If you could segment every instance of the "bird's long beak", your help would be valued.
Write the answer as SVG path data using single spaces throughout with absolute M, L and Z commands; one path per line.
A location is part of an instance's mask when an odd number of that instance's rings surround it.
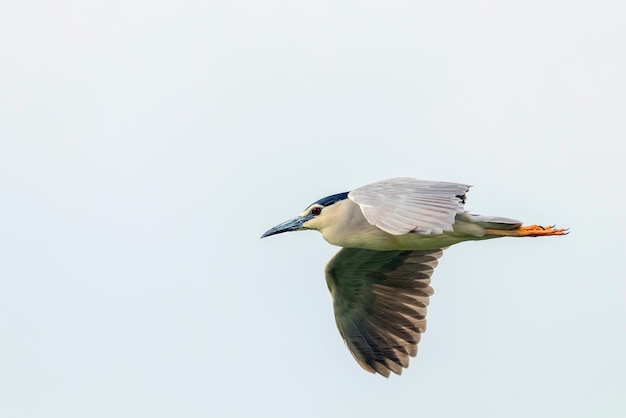
M 293 231 L 297 231 L 306 229 L 302 224 L 308 220 L 308 218 L 304 216 L 299 216 L 284 222 L 270 229 L 264 233 L 261 237 L 262 238 L 286 232 Z

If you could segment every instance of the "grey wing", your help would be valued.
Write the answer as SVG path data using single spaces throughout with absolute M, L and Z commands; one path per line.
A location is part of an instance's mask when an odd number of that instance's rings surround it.
M 514 219 L 507 218 L 495 216 L 477 215 L 475 214 L 465 213 L 462 215 L 462 219 L 466 219 L 473 223 L 477 224 L 484 228 L 500 230 L 509 230 L 516 229 L 522 226 L 522 222 Z
M 406 178 L 395 178 L 374 183 L 355 189 L 348 194 L 349 198 L 360 206 L 362 213 L 369 223 L 393 235 L 400 235 L 410 232 L 415 232 L 424 234 L 439 233 L 446 231 L 452 231 L 456 214 L 464 212 L 465 195 L 471 186 L 462 184 L 443 182 L 436 182 Z
M 434 293 L 430 285 L 430 279 L 444 249 L 405 251 L 377 251 L 362 249 L 342 248 L 330 261 L 326 267 L 326 280 L 333 299 L 336 324 L 349 350 L 361 367 L 372 373 L 376 372 L 387 377 L 392 372 L 399 374 L 409 365 L 409 356 L 417 355 L 417 346 L 421 335 L 426 329 L 426 314 L 429 297 Z

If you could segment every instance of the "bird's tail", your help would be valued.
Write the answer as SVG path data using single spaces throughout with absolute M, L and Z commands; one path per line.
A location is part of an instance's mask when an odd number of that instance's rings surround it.
M 513 230 L 518 228 L 522 226 L 522 222 L 513 219 L 495 216 L 479 215 L 475 214 L 471 214 L 466 212 L 462 215 L 464 219 L 485 229 L 504 230 Z M 460 216 L 458 214 L 457 218 Z

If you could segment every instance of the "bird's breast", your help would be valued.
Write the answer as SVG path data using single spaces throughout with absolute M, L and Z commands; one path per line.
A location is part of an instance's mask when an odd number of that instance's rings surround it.
M 453 233 L 431 234 L 427 235 L 416 233 L 409 233 L 401 235 L 391 235 L 373 226 L 366 231 L 362 231 L 358 234 L 347 233 L 343 235 L 339 234 L 333 234 L 323 237 L 331 244 L 347 248 L 360 248 L 381 251 L 404 250 L 424 250 L 437 249 L 445 247 L 464 241 L 468 239 Z

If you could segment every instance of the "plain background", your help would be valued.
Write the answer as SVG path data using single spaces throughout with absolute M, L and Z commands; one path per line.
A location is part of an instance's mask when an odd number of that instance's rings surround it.
M 615 1 L 190 1 L 32 1 L 4 2 L 0 16 L 0 417 L 349 417 L 412 416 L 435 417 L 626 417 L 626 338 L 625 221 L 626 3 Z M 314 200 L 395 175 L 473 184 L 466 207 L 473 212 L 570 227 L 569 237 L 464 243 L 447 250 L 434 276 L 428 329 L 408 370 L 387 380 L 362 371 L 350 356 L 336 330 L 322 267 L 336 250 L 311 231 L 258 240 L 262 232 L 298 213 Z

